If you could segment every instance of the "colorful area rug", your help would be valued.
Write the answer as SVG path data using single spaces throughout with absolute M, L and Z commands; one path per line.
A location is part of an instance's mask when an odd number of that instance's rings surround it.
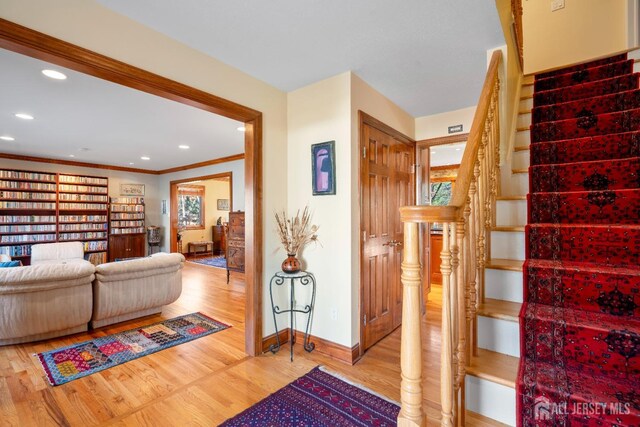
M 349 383 L 325 371 L 317 366 L 310 372 L 269 396 L 238 415 L 223 423 L 221 427 L 297 426 L 314 427 L 379 426 L 395 426 L 399 410 L 399 406 L 364 389 Z
M 640 94 L 637 73 L 633 74 L 633 63 L 624 54 L 609 59 L 536 76 L 531 131 L 530 193 L 528 197 L 527 256 L 523 269 L 525 302 L 520 313 L 521 358 L 517 384 L 518 425 L 526 427 L 559 426 L 640 426 Z
M 193 313 L 138 328 L 129 330 L 115 334 L 37 354 L 38 358 L 44 369 L 48 380 L 54 386 L 63 384 L 71 381 L 156 352 L 229 328 L 230 326 L 212 319 L 201 313 Z
M 224 269 L 227 268 L 226 259 L 223 255 L 218 257 L 214 257 L 194 259 L 189 259 L 190 262 L 192 262 L 203 265 Z

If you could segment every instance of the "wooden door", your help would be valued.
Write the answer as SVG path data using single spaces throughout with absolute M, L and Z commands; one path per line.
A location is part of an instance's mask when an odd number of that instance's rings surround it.
M 414 157 L 414 148 L 412 144 L 403 142 L 371 126 L 363 125 L 363 156 L 361 164 L 362 214 L 362 275 L 363 307 L 362 311 L 363 345 L 365 350 L 395 329 L 401 323 L 402 309 L 402 288 L 400 280 L 403 234 L 403 226 L 400 220 L 399 207 L 413 204 L 414 196 L 414 181 L 412 173 Z

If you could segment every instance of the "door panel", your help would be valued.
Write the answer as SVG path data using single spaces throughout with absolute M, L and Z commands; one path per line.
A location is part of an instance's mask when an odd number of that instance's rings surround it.
M 401 323 L 402 305 L 402 289 L 400 278 L 402 246 L 393 243 L 403 241 L 403 228 L 399 215 L 399 207 L 413 203 L 413 182 L 412 168 L 414 156 L 414 146 L 402 142 L 375 128 L 365 125 L 363 129 L 363 147 L 367 148 L 363 155 L 361 165 L 361 175 L 363 251 L 362 255 L 363 323 L 363 347 L 366 349 L 394 330 Z

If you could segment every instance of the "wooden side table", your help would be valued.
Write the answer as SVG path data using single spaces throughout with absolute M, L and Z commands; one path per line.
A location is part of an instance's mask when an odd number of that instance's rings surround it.
M 197 254 L 199 248 L 203 248 L 204 246 L 204 252 L 209 252 L 209 247 L 211 247 L 210 251 L 213 258 L 213 249 L 214 245 L 213 241 L 193 241 L 188 243 L 188 252 L 191 256 L 192 252 L 192 248 L 195 249 L 193 253 Z

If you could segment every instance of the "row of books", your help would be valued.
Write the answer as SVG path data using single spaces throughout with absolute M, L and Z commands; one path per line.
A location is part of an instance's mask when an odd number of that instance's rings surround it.
M 111 215 L 111 219 L 114 220 L 137 220 L 135 219 L 141 220 L 145 218 L 145 214 L 143 213 L 112 213 Z
M 24 234 L 22 235 L 2 235 L 0 238 L 0 243 L 16 243 L 39 242 L 52 242 L 56 240 L 56 234 Z
M 61 233 L 59 236 L 59 240 L 64 241 L 84 240 L 87 239 L 107 239 L 107 232 L 85 232 L 83 233 Z
M 9 170 L 0 170 L 0 178 L 17 179 L 21 180 L 42 181 L 47 181 L 56 182 L 56 175 L 54 174 L 43 173 L 33 172 L 17 171 Z
M 27 192 L 5 191 L 0 191 L 0 199 L 9 199 L 32 200 L 56 200 L 56 194 L 54 193 Z
M 91 241 L 87 242 L 84 242 L 83 247 L 84 245 L 84 251 L 106 251 L 107 249 L 107 241 Z
M 56 232 L 56 224 L 47 224 L 45 225 L 10 225 L 0 226 L 0 233 L 17 233 L 40 232 Z
M 78 201 L 101 202 L 108 202 L 108 196 L 104 195 L 77 194 L 69 193 L 59 193 L 59 200 L 70 201 Z
M 92 231 L 107 230 L 107 223 L 75 223 L 77 224 L 71 223 L 73 224 L 59 224 L 59 231 Z
M 52 210 L 56 210 L 56 203 L 40 202 L 11 202 L 5 201 L 7 202 L 0 202 L 0 209 L 31 209 Z
M 111 203 L 122 204 L 144 204 L 144 198 L 142 197 L 111 197 Z
M 107 222 L 107 215 L 60 215 L 59 219 L 60 223 L 96 222 Z M 55 221 L 55 216 L 54 219 Z
M 56 223 L 56 216 L 27 215 L 0 215 L 0 223 L 8 223 L 12 224 L 21 223 Z M 106 215 L 105 218 L 106 221 Z
M 75 185 L 59 184 L 59 191 L 65 192 L 88 193 L 95 193 L 108 194 L 108 187 L 98 187 L 79 185 Z
M 144 221 L 140 220 L 137 220 L 133 221 L 111 221 L 111 226 L 112 228 L 123 227 L 144 227 Z
M 18 246 L 0 246 L 0 254 L 7 255 L 11 257 L 30 256 L 31 254 L 31 245 L 22 245 Z
M 56 184 L 42 183 L 31 182 L 13 181 L 0 181 L 0 189 L 13 189 L 30 190 L 47 191 L 56 192 Z
M 140 227 L 136 228 L 112 228 L 111 233 L 111 234 L 115 235 L 124 234 L 136 234 L 145 233 L 145 228 L 143 227 Z
M 79 203 L 59 203 L 59 208 L 62 210 L 107 210 L 107 204 L 101 204 Z
M 108 185 L 108 178 L 90 177 L 83 176 L 65 175 L 59 175 L 59 182 L 62 183 L 84 184 L 97 185 L 101 185 L 105 186 Z
M 85 259 L 95 265 L 97 265 L 102 264 L 107 262 L 107 253 L 105 252 L 95 252 L 97 253 L 93 253 L 85 254 Z
M 112 204 L 111 207 L 111 212 L 144 212 L 145 207 L 143 206 L 145 205 L 124 205 Z

